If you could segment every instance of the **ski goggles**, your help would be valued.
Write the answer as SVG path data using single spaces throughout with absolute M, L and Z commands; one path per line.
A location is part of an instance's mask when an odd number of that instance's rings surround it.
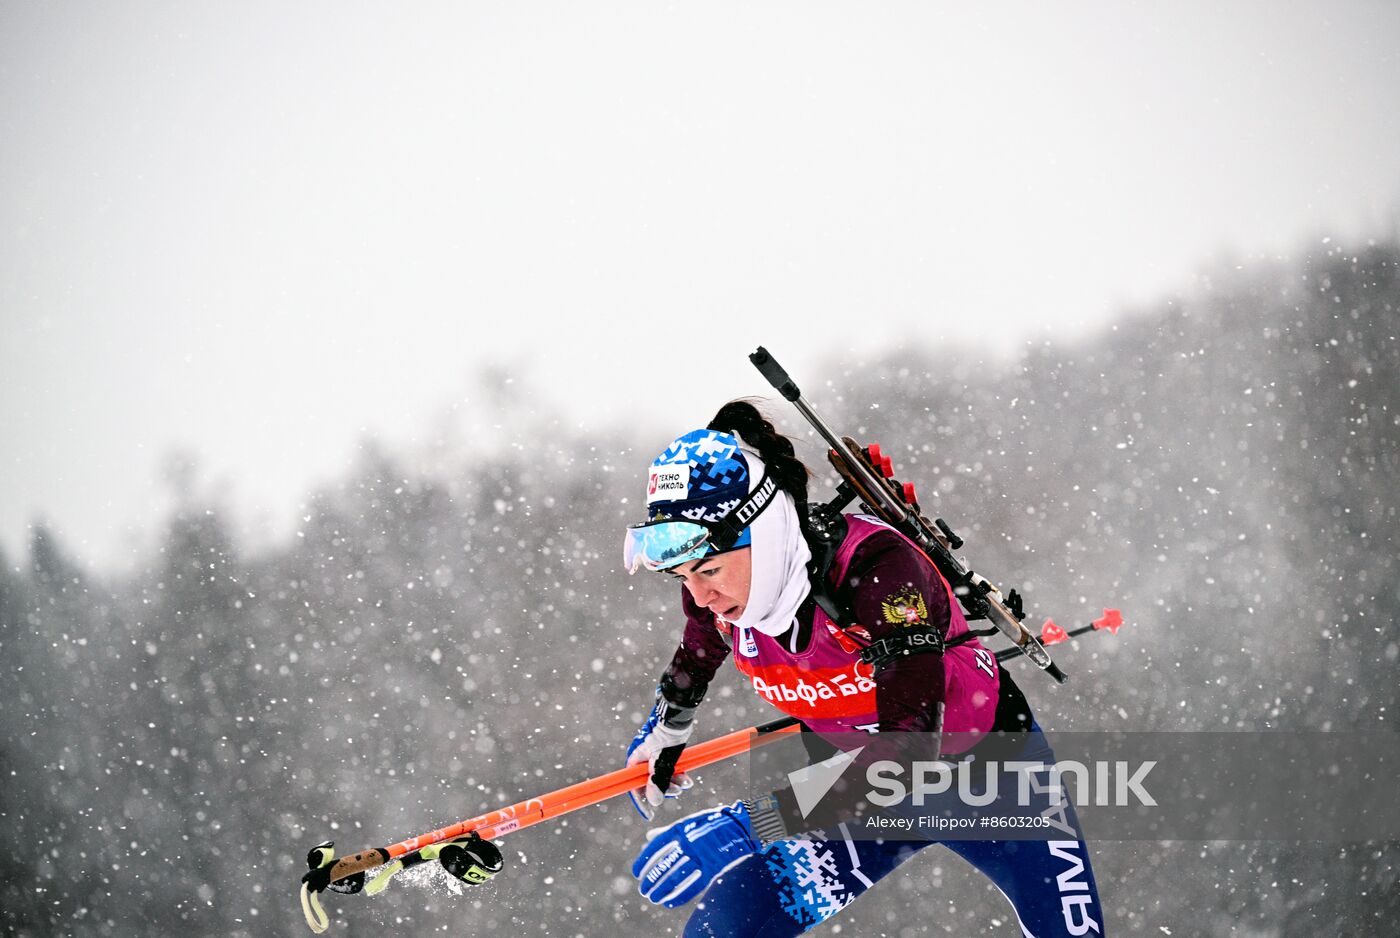
M 747 528 L 770 503 L 777 489 L 776 480 L 766 475 L 747 499 L 717 522 L 700 519 L 671 518 L 661 517 L 627 527 L 624 548 L 624 567 L 631 574 L 642 568 L 655 572 L 698 559 L 712 552 L 722 552 L 732 549 Z

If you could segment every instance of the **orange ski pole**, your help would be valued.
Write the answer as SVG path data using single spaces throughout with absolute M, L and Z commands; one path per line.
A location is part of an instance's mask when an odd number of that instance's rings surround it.
M 302 884 L 301 899 L 308 923 L 315 932 L 324 931 L 328 922 L 316 896 L 330 884 L 413 853 L 429 846 L 473 833 L 490 840 L 535 824 L 618 796 L 643 785 L 650 767 L 645 764 L 637 764 L 599 776 L 384 847 L 363 850 L 312 872 Z M 686 748 L 677 763 L 677 772 L 683 772 L 734 757 L 798 729 L 797 719 L 789 717 L 734 732 Z

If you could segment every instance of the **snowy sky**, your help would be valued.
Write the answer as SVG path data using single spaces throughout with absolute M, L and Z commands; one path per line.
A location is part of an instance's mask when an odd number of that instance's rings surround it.
M 83 560 L 118 569 L 137 555 L 164 505 L 164 457 L 179 446 L 252 524 L 285 529 L 311 485 L 338 476 L 369 432 L 397 446 L 429 444 L 455 400 L 459 414 L 479 402 L 482 370 L 504 367 L 529 399 L 591 427 L 653 420 L 668 435 L 703 421 L 724 398 L 766 390 L 744 355 L 764 343 L 810 387 L 821 379 L 803 367 L 843 350 L 981 339 L 1008 355 L 1044 333 L 1084 335 L 1126 304 L 1149 302 L 1226 254 L 1240 262 L 1294 252 L 1316 239 L 1394 233 L 1400 213 L 1400 3 L 1001 3 L 600 3 L 19 3 L 0 5 L 0 544 L 14 560 L 34 519 L 46 516 Z

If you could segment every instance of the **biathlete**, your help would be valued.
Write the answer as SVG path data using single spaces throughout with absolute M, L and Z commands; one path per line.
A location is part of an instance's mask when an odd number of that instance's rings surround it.
M 645 819 L 692 783 L 674 768 L 711 682 L 728 656 L 756 692 L 814 732 L 919 733 L 942 743 L 941 759 L 963 759 L 1000 730 L 1021 734 L 1020 760 L 1053 761 L 1023 695 L 994 657 L 974 638 L 948 643 L 969 631 L 962 611 L 945 580 L 912 542 L 872 517 L 845 515 L 846 534 L 823 564 L 814 564 L 810 531 L 806 530 L 808 472 L 791 445 L 751 403 L 736 400 L 723 407 L 707 427 L 676 438 L 648 468 L 647 521 L 628 528 L 623 560 L 628 570 L 663 571 L 680 582 L 686 622 L 676 653 L 660 678 L 654 707 L 628 749 L 627 764 L 650 763 L 649 781 L 631 797 Z M 1094 876 L 1070 806 L 1071 835 L 1058 840 L 884 840 L 853 837 L 845 825 L 809 832 L 785 805 L 768 801 L 720 806 L 653 830 L 632 868 L 645 898 L 672 909 L 701 898 L 684 927 L 686 936 L 785 936 L 802 934 L 835 915 L 921 848 L 940 841 L 990 878 L 1009 899 L 1025 936 L 1103 935 L 1103 917 Z M 906 652 L 873 667 L 860 661 L 860 647 L 889 638 L 907 641 Z M 839 627 L 821 598 L 847 612 Z M 911 642 L 908 635 L 936 633 L 938 641 Z

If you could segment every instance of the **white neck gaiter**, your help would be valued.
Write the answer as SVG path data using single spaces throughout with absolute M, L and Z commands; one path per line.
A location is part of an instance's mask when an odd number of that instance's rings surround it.
M 807 567 L 812 555 L 803 535 L 794 502 L 789 494 L 778 488 L 773 500 L 759 515 L 750 527 L 752 573 L 749 596 L 743 613 L 733 625 L 772 636 L 781 634 L 789 629 L 800 606 L 811 590 Z M 767 472 L 759 457 L 745 449 L 745 456 L 749 466 L 750 492 L 754 489 Z

